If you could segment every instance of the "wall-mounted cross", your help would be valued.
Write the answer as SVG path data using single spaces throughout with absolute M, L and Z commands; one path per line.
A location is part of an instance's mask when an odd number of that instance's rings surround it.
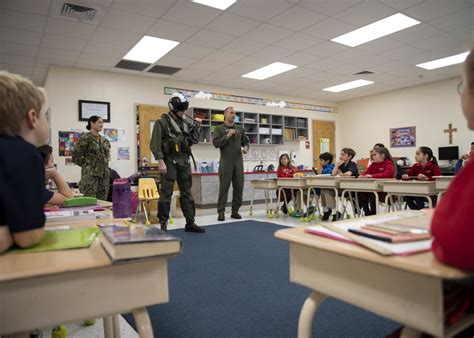
M 452 144 L 452 137 L 454 132 L 457 132 L 457 128 L 452 128 L 452 124 L 450 123 L 449 122 L 449 127 L 448 129 L 444 129 L 444 133 L 449 133 L 449 144 Z

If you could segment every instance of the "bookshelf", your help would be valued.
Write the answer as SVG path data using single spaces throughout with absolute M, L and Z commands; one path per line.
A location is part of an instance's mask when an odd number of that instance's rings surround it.
M 259 145 L 282 144 L 286 142 L 298 141 L 302 137 L 308 138 L 308 118 L 291 116 L 275 115 L 266 113 L 240 112 L 236 112 L 236 124 L 242 126 L 250 140 L 250 145 Z M 190 107 L 186 113 L 187 115 L 202 119 L 202 131 L 200 137 L 200 144 L 212 144 L 212 133 L 213 127 L 223 123 L 223 110 L 194 107 Z

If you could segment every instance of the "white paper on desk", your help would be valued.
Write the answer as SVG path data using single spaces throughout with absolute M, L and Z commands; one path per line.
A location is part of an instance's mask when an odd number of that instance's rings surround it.
M 398 243 L 389 243 L 364 237 L 366 239 L 377 245 L 385 248 L 397 255 L 409 255 L 427 251 L 429 251 L 431 247 L 432 239 L 414 242 Z M 351 239 L 318 225 L 308 227 L 307 230 L 313 234 L 322 236 L 338 240 L 354 243 Z M 332 224 L 346 231 L 349 229 L 359 229 L 363 226 L 368 224 L 366 220 L 356 220 L 356 221 Z M 392 221 L 394 217 L 390 217 Z

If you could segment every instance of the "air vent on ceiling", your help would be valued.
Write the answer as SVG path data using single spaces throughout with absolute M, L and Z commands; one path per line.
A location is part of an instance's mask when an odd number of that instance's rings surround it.
M 115 67 L 118 68 L 126 69 L 131 70 L 142 71 L 151 65 L 147 63 L 138 62 L 136 61 L 124 60 L 122 59 L 117 63 Z
M 157 65 L 147 71 L 147 72 L 160 74 L 171 75 L 172 75 L 181 70 L 182 68 L 171 67 L 167 66 Z
M 61 16 L 87 21 L 92 21 L 97 12 L 96 9 L 92 8 L 69 3 L 64 3 L 61 10 Z
M 365 70 L 365 71 L 358 72 L 353 74 L 354 75 L 367 75 L 374 74 L 374 72 Z

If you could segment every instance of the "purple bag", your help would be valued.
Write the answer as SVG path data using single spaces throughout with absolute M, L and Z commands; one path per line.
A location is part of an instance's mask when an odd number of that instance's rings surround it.
M 113 218 L 127 218 L 131 217 L 131 193 L 130 184 L 126 178 L 122 178 L 114 180 L 113 185 L 113 193 L 112 197 L 113 207 Z

